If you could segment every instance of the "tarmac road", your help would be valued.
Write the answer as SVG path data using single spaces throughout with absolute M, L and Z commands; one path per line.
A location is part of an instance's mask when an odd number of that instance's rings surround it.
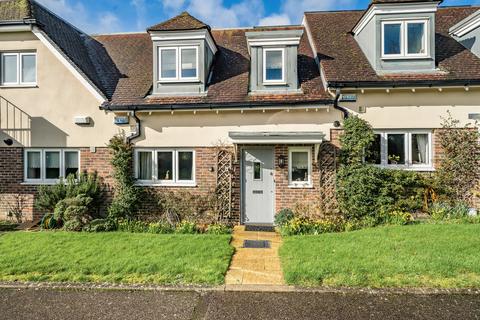
M 480 294 L 436 294 L 394 293 L 382 292 L 378 293 L 358 292 L 284 292 L 276 293 L 213 291 L 200 292 L 192 291 L 95 290 L 32 288 L 24 289 L 0 288 L 0 319 L 14 320 L 19 319 L 67 319 L 71 320 L 84 319 L 171 319 L 232 319 L 239 320 L 276 319 L 283 320 L 326 319 L 331 320 L 342 319 L 424 319 L 429 320 L 480 319 Z

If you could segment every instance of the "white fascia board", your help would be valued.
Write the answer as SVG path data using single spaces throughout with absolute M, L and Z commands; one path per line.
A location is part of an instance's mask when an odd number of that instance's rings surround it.
M 74 65 L 72 61 L 66 58 L 52 43 L 48 36 L 37 27 L 33 27 L 32 31 L 35 35 L 49 50 L 55 57 L 59 59 L 62 63 L 84 86 L 99 102 L 99 103 L 103 103 L 107 101 L 107 99 L 100 90 L 89 81 L 86 76 L 79 72 Z
M 30 25 L 4 25 L 0 26 L 0 33 L 7 32 L 27 32 L 32 30 L 32 26 Z
M 200 30 L 190 31 L 184 31 L 178 32 L 176 31 L 150 32 L 150 34 L 152 41 L 172 41 L 193 40 L 206 40 L 207 44 L 214 54 L 218 51 L 218 49 L 209 31 L 205 29 Z
M 268 38 L 260 39 L 249 39 L 247 44 L 251 47 L 256 46 L 274 46 L 279 45 L 277 46 L 284 45 L 299 45 L 300 41 L 300 37 L 290 37 L 288 38 L 274 38 L 266 39 Z
M 458 23 L 449 30 L 450 34 L 457 37 L 462 37 L 472 31 L 479 27 L 480 27 L 480 10 L 478 10 L 478 11 L 471 15 L 466 18 Z
M 433 13 L 437 12 L 440 2 L 433 2 L 431 3 L 414 3 L 406 5 L 407 4 L 380 4 L 372 5 L 370 8 L 363 16 L 354 28 L 352 33 L 357 34 L 363 30 L 373 17 L 377 15 L 398 14 L 426 13 Z

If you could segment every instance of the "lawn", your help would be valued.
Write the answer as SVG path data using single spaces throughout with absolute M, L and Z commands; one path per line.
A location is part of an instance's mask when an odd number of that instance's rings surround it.
M 115 233 L 97 233 L 38 232 L 34 233 L 17 232 L 0 235 L 0 281 L 43 281 L 66 282 L 91 282 L 173 284 L 206 284 L 211 285 L 222 284 L 233 253 L 233 248 L 229 245 L 231 236 L 203 235 L 166 235 Z
M 354 232 L 337 234 L 327 234 L 319 236 L 304 236 L 286 237 L 280 251 L 281 258 L 286 280 L 289 284 L 307 286 L 362 287 L 417 287 L 440 288 L 464 288 L 473 287 L 480 288 L 480 225 L 413 225 L 413 226 L 373 228 Z

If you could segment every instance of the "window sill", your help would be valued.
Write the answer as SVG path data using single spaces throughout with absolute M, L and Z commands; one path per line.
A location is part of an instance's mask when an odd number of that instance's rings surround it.
M 423 56 L 390 56 L 392 57 L 386 56 L 382 56 L 381 60 L 388 60 L 386 61 L 397 60 L 424 60 L 431 59 L 431 56 L 425 56 L 421 55 Z
M 437 170 L 433 167 L 429 166 L 430 167 L 412 166 L 392 165 L 376 165 L 376 166 L 384 169 L 401 170 L 409 171 L 426 172 L 433 172 Z
M 173 187 L 190 188 L 194 188 L 198 186 L 196 183 L 159 183 L 151 182 L 153 183 L 141 182 L 137 182 L 136 181 L 135 186 L 144 187 Z
M 312 185 L 289 185 L 288 188 L 291 189 L 314 189 L 314 186 Z
M 283 86 L 287 85 L 287 83 L 283 81 L 275 82 L 265 82 L 264 80 L 263 85 L 266 86 Z
M 31 186 L 40 185 L 55 185 L 60 182 L 58 181 L 37 181 L 39 182 L 33 181 L 24 181 L 26 182 L 22 182 L 21 185 Z
M 0 88 L 5 89 L 15 89 L 32 88 L 38 88 L 38 85 L 36 84 L 32 84 L 30 85 L 0 85 Z
M 184 83 L 199 83 L 200 81 L 200 79 L 170 79 L 172 80 L 166 79 L 161 79 L 156 82 L 158 83 L 163 84 L 167 84 Z

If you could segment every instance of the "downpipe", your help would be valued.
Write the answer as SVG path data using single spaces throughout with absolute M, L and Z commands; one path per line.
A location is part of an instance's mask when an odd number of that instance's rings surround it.
M 135 109 L 132 113 L 132 115 L 135 120 L 135 132 L 130 135 L 126 138 L 126 142 L 129 144 L 131 144 L 133 140 L 141 136 L 141 121 L 137 115 L 137 111 Z

